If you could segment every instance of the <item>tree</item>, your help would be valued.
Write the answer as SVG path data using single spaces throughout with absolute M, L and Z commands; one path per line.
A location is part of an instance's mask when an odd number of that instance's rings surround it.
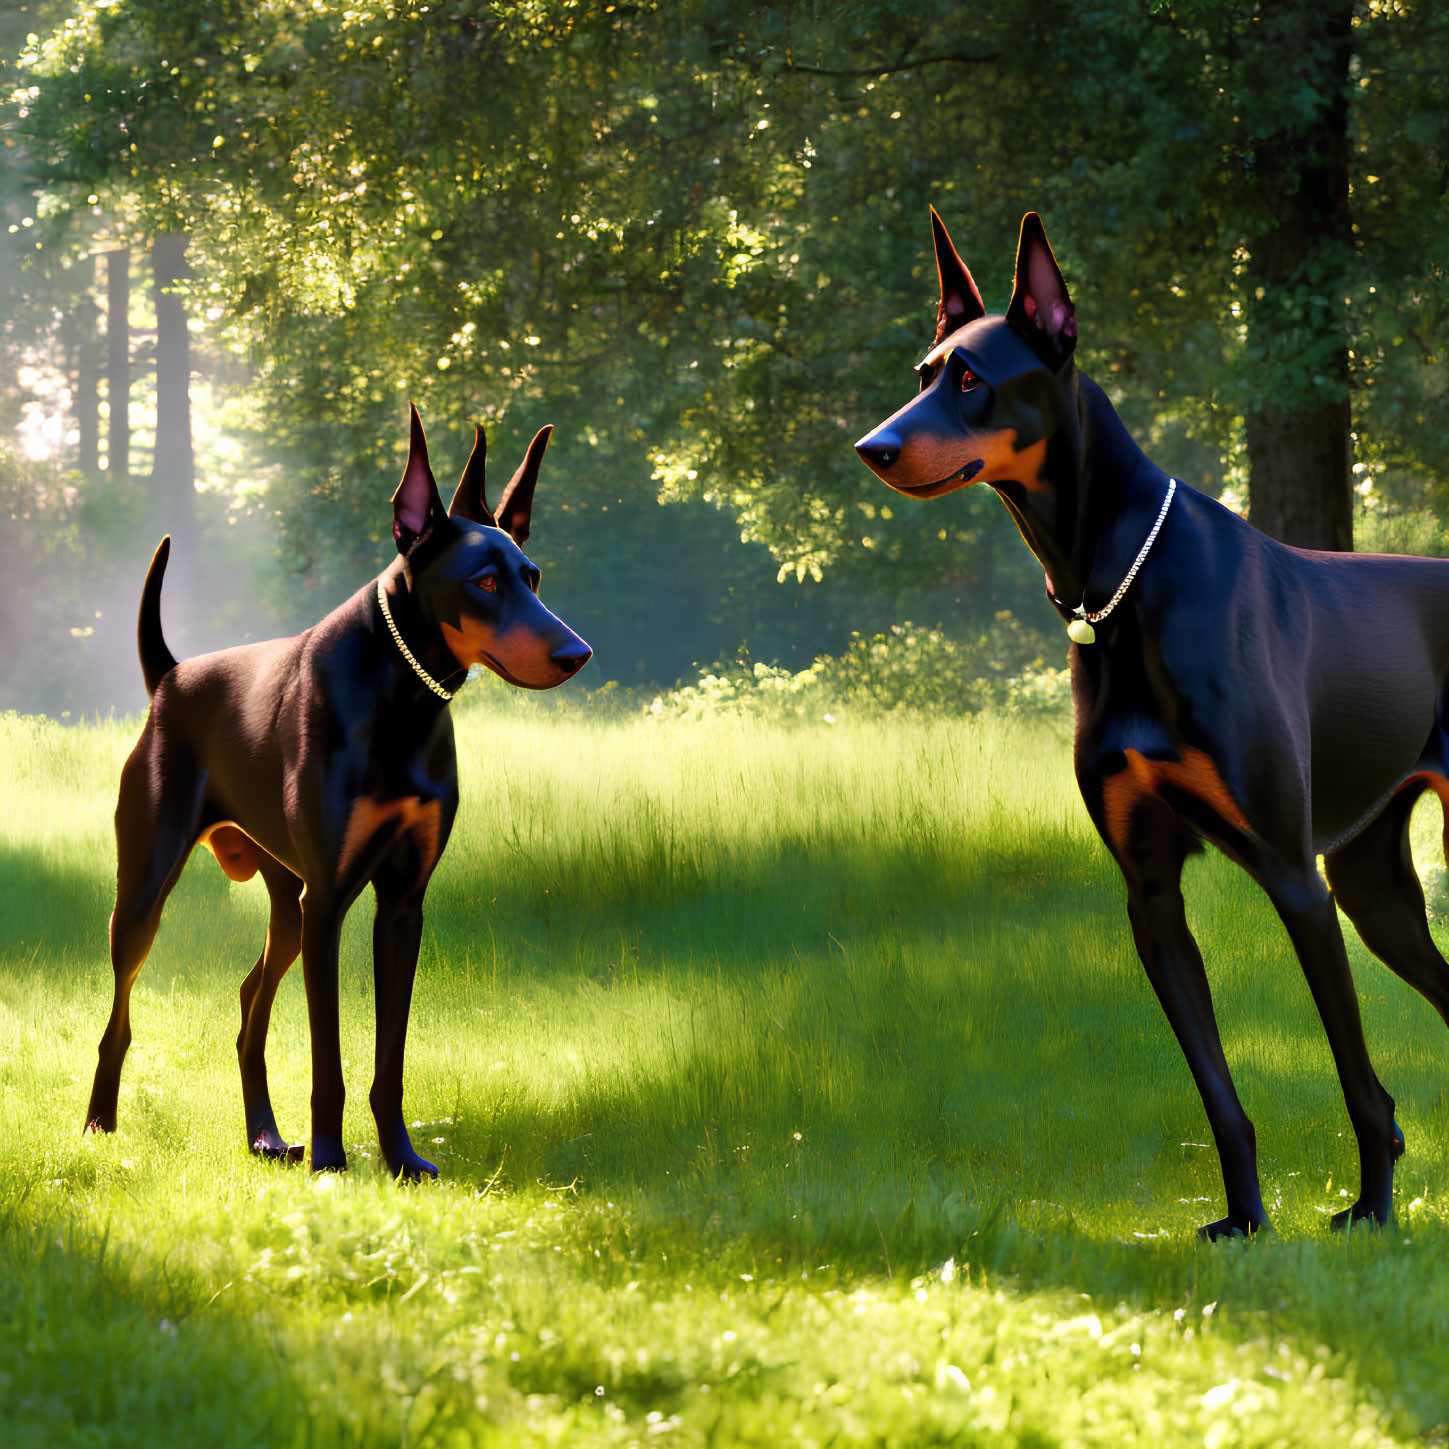
M 130 284 L 130 248 L 121 245 L 106 252 L 107 300 L 107 365 L 106 369 L 108 414 L 107 470 L 112 485 L 124 485 L 129 479 L 131 434 L 129 416 L 131 373 Z
M 82 10 L 28 54 L 25 134 L 54 204 L 95 194 L 146 232 L 188 232 L 204 279 L 197 300 L 220 315 L 256 370 L 247 425 L 258 457 L 278 470 L 271 497 L 300 576 L 351 581 L 385 549 L 367 502 L 395 479 L 402 399 L 416 396 L 435 429 L 485 419 L 507 452 L 549 417 L 562 423 L 552 453 L 571 472 L 569 502 L 537 535 L 557 539 L 564 580 L 583 580 L 620 515 L 662 538 L 650 496 L 709 501 L 774 554 L 782 577 L 822 577 L 930 615 L 1019 605 L 1040 583 L 991 500 L 963 498 L 946 512 L 883 497 L 848 445 L 900 401 L 935 314 L 927 203 L 945 215 L 992 304 L 1005 302 L 1016 225 L 1025 209 L 1042 210 L 1083 319 L 1080 358 L 1166 467 L 1213 492 L 1226 480 L 1271 525 L 1275 482 L 1296 467 L 1295 495 L 1337 500 L 1316 515 L 1340 545 L 1348 418 L 1385 493 L 1413 494 L 1438 446 L 1427 423 L 1443 329 L 1442 188 L 1418 178 L 1377 194 L 1371 177 L 1439 178 L 1444 167 L 1445 24 L 1430 6 L 1266 4 L 1027 3 L 767 5 L 460 1 L 445 13 L 296 4 L 268 8 L 131 0 Z M 636 558 L 648 547 L 625 533 L 610 541 Z M 1392 346 L 1412 320 L 1417 355 Z
M 1249 348 L 1265 371 L 1244 416 L 1255 524 L 1286 542 L 1310 548 L 1352 549 L 1352 453 L 1345 285 L 1350 283 L 1351 261 L 1349 101 L 1353 0 L 1308 5 L 1298 0 L 1261 5 L 1252 36 L 1234 36 L 1244 85 L 1242 102 L 1251 109 L 1252 167 L 1245 172 L 1256 232 L 1250 243 Z
M 41 84 L 27 123 L 53 189 L 138 201 L 149 226 L 189 231 L 242 345 L 253 349 L 266 397 L 264 449 L 297 483 L 280 510 L 296 535 L 317 537 L 317 505 L 346 507 L 339 480 L 394 471 L 399 394 L 409 391 L 453 426 L 479 414 L 511 431 L 515 414 L 545 405 L 567 416 L 600 484 L 581 504 L 601 510 L 652 477 L 669 497 L 701 496 L 725 508 L 797 578 L 819 577 L 829 564 L 897 590 L 945 574 L 952 596 L 993 573 L 1003 524 L 992 515 L 985 546 L 960 568 L 960 543 L 984 531 L 970 519 L 943 537 L 940 520 L 893 515 L 849 452 L 856 429 L 886 394 L 878 375 L 914 343 L 914 294 L 928 262 L 894 202 L 890 272 L 879 265 L 879 217 L 813 163 L 812 112 L 791 92 L 774 101 L 728 6 L 692 5 L 684 17 L 656 8 L 555 4 L 467 7 L 445 19 L 408 12 L 270 12 L 263 26 L 248 8 L 138 4 L 90 9 L 33 57 Z M 899 160 L 908 137 L 874 113 L 864 127 L 821 85 L 822 125 L 849 147 Z M 322 567 L 355 575 L 353 550 L 328 548 Z M 911 164 L 922 219 L 929 168 Z
M 101 341 L 98 324 L 100 313 L 92 295 L 87 275 L 94 277 L 95 257 L 81 259 L 77 269 L 82 289 L 74 305 L 65 315 L 67 370 L 74 376 L 75 388 L 74 410 L 77 426 L 77 466 L 87 479 L 95 479 L 99 473 L 99 393 Z

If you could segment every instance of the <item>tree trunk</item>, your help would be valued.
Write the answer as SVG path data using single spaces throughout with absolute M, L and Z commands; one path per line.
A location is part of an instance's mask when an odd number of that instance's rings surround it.
M 177 234 L 157 236 L 152 247 L 156 333 L 156 430 L 151 479 L 152 507 L 163 529 L 172 536 L 171 566 L 167 583 L 175 648 L 193 651 L 205 632 L 205 609 L 195 503 L 195 476 L 190 407 L 190 361 L 189 338 L 183 298 L 172 286 L 190 275 L 185 253 L 189 237 Z
M 153 500 L 165 526 L 180 534 L 190 533 L 195 513 L 195 476 L 189 395 L 190 377 L 189 337 L 183 299 L 172 286 L 191 274 L 184 255 L 189 239 L 183 235 L 157 236 L 152 251 L 157 329 L 156 356 L 156 432 L 152 474 Z
M 1342 298 L 1352 247 L 1349 207 L 1349 65 L 1352 49 L 1352 0 L 1305 3 L 1299 0 L 1258 5 L 1250 75 L 1256 71 L 1276 107 L 1276 126 L 1256 138 L 1248 159 L 1262 227 L 1251 247 L 1248 318 L 1251 350 L 1260 368 L 1245 416 L 1251 519 L 1255 525 L 1285 542 L 1304 548 L 1352 550 L 1352 492 L 1348 341 Z M 1292 94 L 1292 107 L 1275 99 Z
M 129 300 L 130 296 L 129 249 L 122 247 L 107 253 L 107 394 L 109 413 L 107 458 L 108 473 L 112 483 L 125 482 L 129 477 L 130 430 L 129 425 L 130 361 Z
M 1246 427 L 1250 474 L 1250 517 L 1254 525 L 1283 542 L 1303 548 L 1351 552 L 1353 545 L 1353 504 L 1351 462 L 1350 409 L 1345 377 L 1342 397 L 1302 411 L 1255 409 L 1247 415 Z
M 75 410 L 78 438 L 77 465 L 84 476 L 92 480 L 99 475 L 99 421 L 100 341 L 97 325 L 98 311 L 88 285 L 80 294 L 73 314 L 76 377 Z M 94 281 L 95 257 L 89 257 L 81 265 Z

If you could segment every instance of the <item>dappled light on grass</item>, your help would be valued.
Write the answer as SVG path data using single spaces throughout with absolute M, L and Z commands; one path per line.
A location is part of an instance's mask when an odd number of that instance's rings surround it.
M 108 994 L 111 787 L 133 730 L 0 724 L 16 771 L 0 833 L 0 1303 L 2 1373 L 0 1401 L 40 1444 L 124 1418 L 222 1442 L 443 1442 L 495 1432 L 511 1443 L 778 1442 L 783 1438 L 1097 1443 L 1396 1442 L 1449 1420 L 1441 1372 L 1449 1341 L 1449 1152 L 1443 1023 L 1354 944 L 1370 1046 L 1408 1137 L 1391 1231 L 1331 1238 L 1325 1219 L 1358 1184 L 1353 1140 L 1311 1000 L 1272 912 L 1242 876 L 1215 856 L 1192 862 L 1186 887 L 1244 1101 L 1255 1120 L 1275 1239 L 1202 1247 L 1192 1229 L 1221 1210 L 1219 1169 L 1193 1085 L 1134 959 L 1115 875 L 1079 808 L 1065 745 L 1052 733 L 989 718 L 785 727 L 745 721 L 589 723 L 468 708 L 459 717 L 463 810 L 430 896 L 409 1044 L 406 1115 L 444 1182 L 400 1190 L 382 1172 L 366 1100 L 373 1050 L 369 902 L 358 902 L 343 944 L 346 1177 L 260 1164 L 246 1154 L 235 1060 L 238 988 L 266 930 L 265 892 L 231 884 L 200 854 L 177 890 L 138 988 L 116 1137 L 83 1137 L 78 1128 Z M 279 994 L 268 1055 L 281 1128 L 304 1137 L 311 1083 L 300 971 Z

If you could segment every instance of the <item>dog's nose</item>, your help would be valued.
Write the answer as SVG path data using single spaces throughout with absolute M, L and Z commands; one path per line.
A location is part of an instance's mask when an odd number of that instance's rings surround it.
M 592 649 L 581 639 L 575 638 L 550 654 L 550 660 L 567 675 L 577 672 L 592 656 Z
M 854 445 L 857 452 L 868 466 L 877 471 L 889 469 L 899 458 L 901 450 L 901 439 L 889 429 L 880 428 L 868 435 Z

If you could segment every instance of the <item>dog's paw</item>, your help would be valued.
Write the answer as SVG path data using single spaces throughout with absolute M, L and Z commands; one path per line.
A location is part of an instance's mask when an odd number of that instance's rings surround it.
M 1196 1232 L 1199 1239 L 1215 1242 L 1225 1238 L 1249 1238 L 1265 1231 L 1271 1231 L 1271 1225 L 1266 1220 L 1256 1220 L 1229 1216 L 1201 1226 Z
M 297 1164 L 302 1162 L 305 1156 L 305 1143 L 287 1144 L 276 1130 L 258 1133 L 250 1145 L 250 1150 L 253 1155 L 265 1160 Z
M 410 1150 L 396 1163 L 389 1164 L 395 1179 L 401 1182 L 414 1183 L 421 1181 L 424 1176 L 434 1180 L 438 1178 L 438 1167 Z
M 339 1138 L 313 1134 L 311 1146 L 311 1168 L 312 1172 L 333 1171 L 338 1172 L 345 1171 L 348 1165 L 345 1151 Z
M 1392 1208 L 1382 1214 L 1364 1205 L 1361 1199 L 1351 1207 L 1333 1215 L 1329 1222 L 1332 1232 L 1340 1232 L 1361 1226 L 1377 1231 L 1391 1224 L 1393 1220 Z

